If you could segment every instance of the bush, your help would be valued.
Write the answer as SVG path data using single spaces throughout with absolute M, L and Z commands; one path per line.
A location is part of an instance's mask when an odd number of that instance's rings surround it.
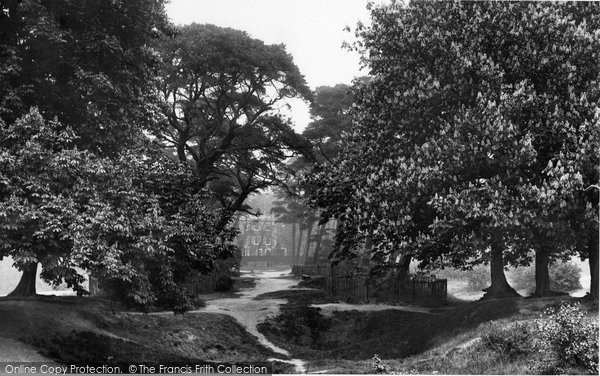
M 381 359 L 377 354 L 374 354 L 374 355 L 371 361 L 370 365 L 374 372 L 380 374 L 391 374 L 391 367 L 384 363 Z
M 534 337 L 531 326 L 526 323 L 517 322 L 512 325 L 508 326 L 497 323 L 490 324 L 490 328 L 486 333 L 482 335 L 482 345 L 511 359 L 534 352 L 535 346 L 533 339 Z
M 232 290 L 234 283 L 234 279 L 227 275 L 222 275 L 217 278 L 215 286 L 215 290 L 218 292 L 226 292 Z
M 591 318 L 584 318 L 584 313 L 576 302 L 575 304 L 563 304 L 556 310 L 549 309 L 545 313 L 550 316 L 546 319 L 537 320 L 537 325 L 542 341 L 541 345 L 543 351 L 550 353 L 559 363 L 555 365 L 555 370 L 559 370 L 566 365 L 577 367 L 585 370 L 591 374 L 598 374 L 598 323 L 597 319 Z
M 509 278 L 511 286 L 518 290 L 524 290 L 533 291 L 529 289 L 535 288 L 535 271 L 534 267 L 530 266 L 520 267 L 513 270 L 510 273 L 507 277 Z
M 489 269 L 485 266 L 479 266 L 474 268 L 470 271 L 467 271 L 468 275 L 468 283 L 469 287 L 473 290 L 481 290 L 487 287 L 491 284 L 490 275 Z
M 551 290 L 556 291 L 568 292 L 582 288 L 581 287 L 580 282 L 581 270 L 575 263 L 571 262 L 559 263 L 550 264 L 549 273 Z M 514 288 L 519 289 L 533 289 L 535 286 L 535 266 L 516 268 L 511 274 L 511 283 Z
M 580 283 L 581 270 L 575 263 L 569 262 L 564 263 L 558 263 L 551 265 L 550 270 L 551 289 L 555 291 L 562 291 L 567 292 L 579 289 L 582 287 Z

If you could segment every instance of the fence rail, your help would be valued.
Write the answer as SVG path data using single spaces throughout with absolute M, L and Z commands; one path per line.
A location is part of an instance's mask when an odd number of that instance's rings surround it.
M 445 299 L 447 295 L 447 279 L 441 279 L 399 278 L 393 273 L 384 278 L 377 278 L 369 275 L 367 269 L 346 265 L 293 265 L 292 272 L 295 276 L 308 275 L 320 275 L 325 277 L 325 290 L 329 295 L 359 303 L 373 302 L 380 303 L 420 303 Z
M 330 266 L 328 265 L 292 265 L 292 274 L 298 277 L 302 275 L 308 275 L 312 276 L 321 275 L 326 275 Z

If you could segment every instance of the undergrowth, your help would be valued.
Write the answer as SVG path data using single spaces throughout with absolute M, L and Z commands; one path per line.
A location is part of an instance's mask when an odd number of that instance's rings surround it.
M 599 331 L 597 318 L 586 318 L 584 312 L 579 304 L 563 304 L 557 309 L 549 309 L 544 313 L 549 317 L 536 321 L 537 327 L 540 337 L 539 351 L 547 354 L 543 364 L 538 365 L 544 373 L 564 373 L 566 367 L 574 367 L 590 374 L 598 374 L 598 353 L 599 349 L 598 340 Z
M 541 318 L 511 322 L 503 320 L 484 323 L 471 334 L 480 336 L 461 344 L 452 342 L 451 346 L 444 347 L 413 357 L 404 361 L 384 361 L 375 355 L 371 364 L 373 373 L 390 373 L 413 374 L 423 373 L 462 374 L 598 374 L 598 318 L 588 316 L 579 304 L 562 303 L 559 307 L 546 310 Z

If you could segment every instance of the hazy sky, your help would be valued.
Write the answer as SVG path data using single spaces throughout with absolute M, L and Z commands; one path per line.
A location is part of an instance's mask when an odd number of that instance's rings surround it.
M 366 9 L 367 0 L 172 0 L 167 6 L 168 13 L 174 24 L 209 23 L 225 27 L 230 27 L 248 32 L 250 36 L 260 39 L 269 44 L 284 43 L 312 89 L 324 85 L 330 86 L 339 83 L 350 83 L 354 77 L 360 75 L 358 55 L 341 48 L 343 41 L 352 42 L 355 34 L 342 30 L 347 26 L 354 29 L 358 21 L 368 23 L 369 13 Z M 291 115 L 295 122 L 298 130 L 303 129 L 310 120 L 307 105 L 294 100 Z

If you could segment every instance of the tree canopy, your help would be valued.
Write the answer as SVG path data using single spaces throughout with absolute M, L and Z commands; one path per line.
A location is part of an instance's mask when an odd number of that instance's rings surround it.
M 158 61 L 156 53 L 150 46 L 151 42 L 170 29 L 163 7 L 165 2 L 161 0 L 106 1 L 84 0 L 39 1 L 35 0 L 4 0 L 0 13 L 0 74 L 0 116 L 9 124 L 29 112 L 30 107 L 36 107 L 46 119 L 58 118 L 62 125 L 74 127 L 79 133 L 78 144 L 97 153 L 114 154 L 129 143 L 134 143 L 139 131 L 155 121 L 159 113 L 152 95 L 153 69 Z
M 158 89 L 164 101 L 164 112 L 168 121 L 156 135 L 165 145 L 174 148 L 180 161 L 187 163 L 192 167 L 203 183 L 214 191 L 224 207 L 239 211 L 248 196 L 255 191 L 277 184 L 279 180 L 278 169 L 286 158 L 311 150 L 309 144 L 293 130 L 290 121 L 279 113 L 279 106 L 285 105 L 285 99 L 296 97 L 310 99 L 311 93 L 293 60 L 282 45 L 267 45 L 241 31 L 209 25 L 190 24 L 179 28 L 175 37 L 162 40 L 158 47 L 164 64 L 160 74 Z
M 183 310 L 190 308 L 190 298 L 180 285 L 191 271 L 209 272 L 218 260 L 231 257 L 236 251 L 233 242 L 236 232 L 231 223 L 231 215 L 214 208 L 209 194 L 194 171 L 147 137 L 145 132 L 159 129 L 164 118 L 155 87 L 160 58 L 154 44 L 171 30 L 164 13 L 163 1 L 140 0 L 107 2 L 94 0 L 78 1 L 63 0 L 55 2 L 7 1 L 0 9 L 2 41 L 0 46 L 2 94 L 0 111 L 0 257 L 11 256 L 18 268 L 25 272 L 13 294 L 34 295 L 37 265 L 42 265 L 42 278 L 54 284 L 64 282 L 83 294 L 81 268 L 99 280 L 103 289 L 134 307 L 145 309 L 153 305 Z
M 583 245 L 577 234 L 592 234 L 597 225 L 592 216 L 599 202 L 585 188 L 598 180 L 598 106 L 598 10 L 597 4 L 582 4 L 490 2 L 415 2 L 372 7 L 372 25 L 357 28 L 358 48 L 370 70 L 371 80 L 358 84 L 353 111 L 355 122 L 341 156 L 313 180 L 320 188 L 314 202 L 325 209 L 325 216 L 338 218 L 340 225 L 336 250 L 340 258 L 352 255 L 366 240 L 372 243 L 372 259 L 392 263 L 398 254 L 411 254 L 425 265 L 440 262 L 465 267 L 482 262 L 492 262 L 492 292 L 500 294 L 510 291 L 502 272 L 505 263 L 529 263 L 528 251 L 554 256 L 579 250 L 588 258 L 598 251 Z

